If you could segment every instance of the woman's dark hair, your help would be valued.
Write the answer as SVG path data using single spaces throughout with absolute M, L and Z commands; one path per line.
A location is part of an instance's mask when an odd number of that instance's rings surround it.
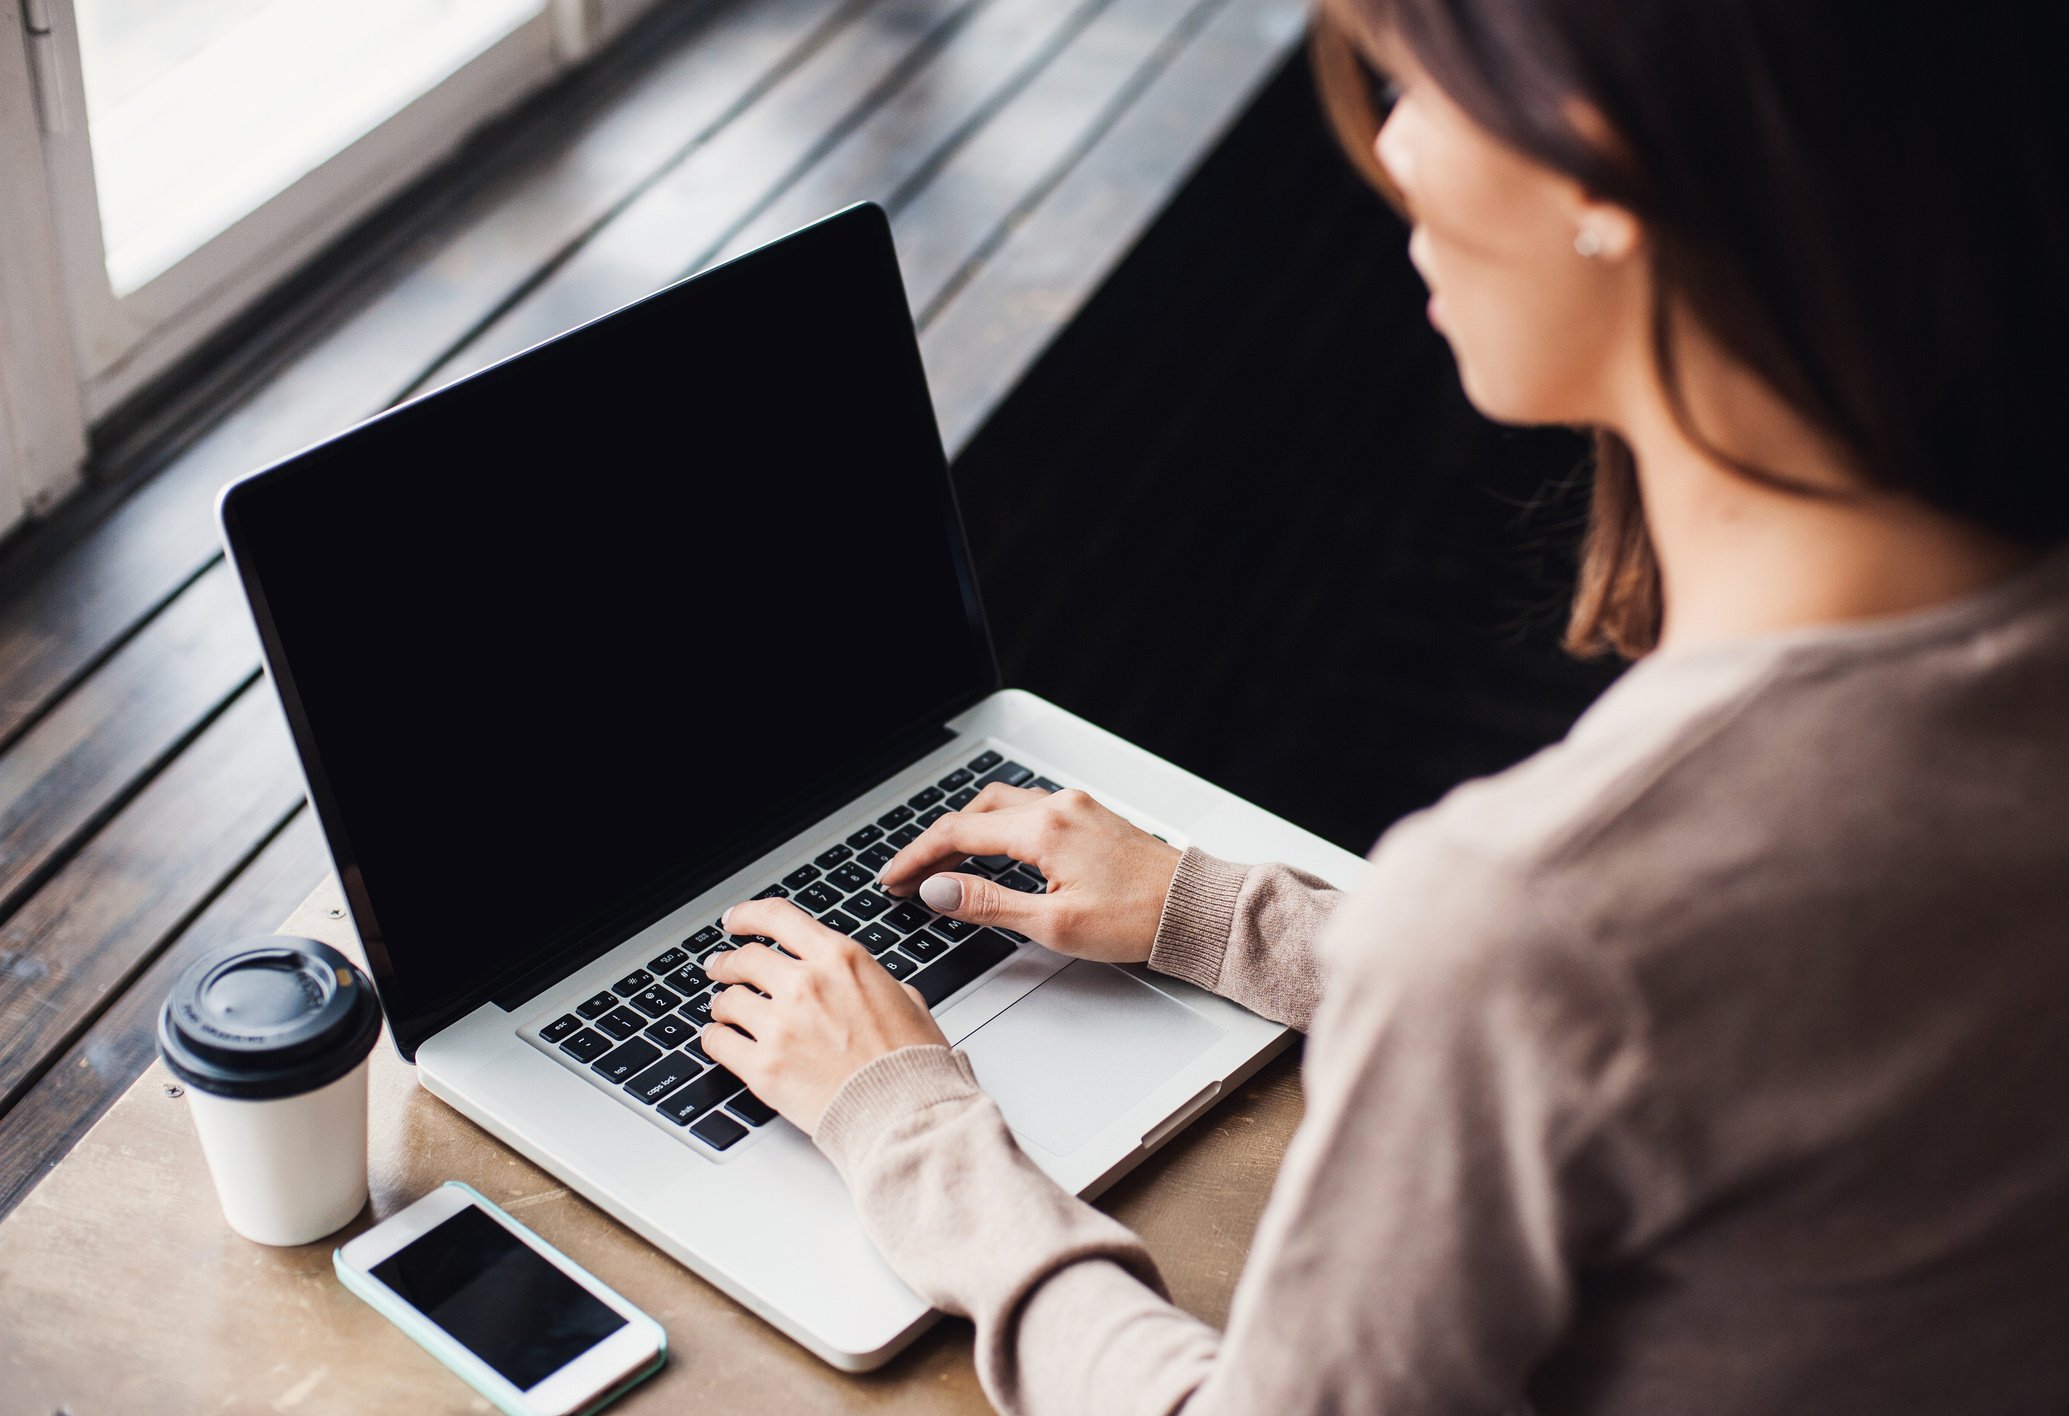
M 1382 119 L 1360 57 L 1388 35 L 1475 121 L 1510 146 L 1636 214 L 1651 235 L 1654 355 L 1683 430 L 1741 474 L 1811 496 L 1809 489 L 1725 456 L 1694 427 L 1678 384 L 1670 335 L 1675 320 L 1691 317 L 1802 415 L 1849 450 L 1872 487 L 1910 497 L 2033 547 L 2069 538 L 2069 484 L 2056 443 L 2056 409 L 2069 403 L 2069 28 L 2057 0 L 1973 0 L 1957 6 L 1914 0 L 1325 0 L 1314 34 L 1316 72 L 1333 124 L 1353 160 L 1385 191 L 1370 145 Z M 1658 642 L 1660 583 L 1629 446 L 1599 430 L 1591 516 L 1566 643 L 1577 652 L 1643 654 Z M 1615 142 L 1590 141 L 1570 121 L 1575 99 L 1606 121 Z

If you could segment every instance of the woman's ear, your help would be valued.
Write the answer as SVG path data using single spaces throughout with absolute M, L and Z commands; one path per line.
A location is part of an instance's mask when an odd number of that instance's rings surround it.
M 1619 205 L 1582 195 L 1574 204 L 1575 247 L 1577 252 L 1592 259 L 1611 264 L 1627 261 L 1642 249 L 1645 234 L 1643 226 L 1629 210 Z
M 1607 263 L 1621 262 L 1638 253 L 1644 244 L 1645 230 L 1635 215 L 1626 208 L 1606 201 L 1576 184 L 1570 188 L 1568 197 L 1575 234 L 1576 249 L 1582 254 Z M 1586 142 L 1600 150 L 1615 155 L 1623 151 L 1621 142 L 1597 108 L 1573 98 L 1562 107 L 1565 118 Z

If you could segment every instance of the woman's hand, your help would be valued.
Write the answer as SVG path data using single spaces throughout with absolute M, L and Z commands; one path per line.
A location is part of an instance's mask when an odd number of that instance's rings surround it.
M 701 1044 L 713 1060 L 742 1079 L 755 1094 L 809 1134 L 815 1131 L 824 1111 L 843 1083 L 864 1065 L 904 1046 L 947 1043 L 918 992 L 894 979 L 865 949 L 784 899 L 769 898 L 736 905 L 724 916 L 728 932 L 771 937 L 796 959 L 756 942 L 715 955 L 704 966 L 715 983 L 734 985 L 717 990 L 711 1006 L 714 1023 L 702 1029 Z
M 964 921 L 1013 929 L 1058 952 L 1108 962 L 1147 961 L 1181 852 L 1103 807 L 1083 791 L 1048 792 L 993 783 L 963 810 L 942 817 L 886 864 L 880 878 L 887 892 L 906 897 L 917 891 L 928 907 Z M 952 873 L 967 857 L 1002 855 L 1036 866 L 1048 880 L 1047 894 L 1020 893 L 976 873 Z

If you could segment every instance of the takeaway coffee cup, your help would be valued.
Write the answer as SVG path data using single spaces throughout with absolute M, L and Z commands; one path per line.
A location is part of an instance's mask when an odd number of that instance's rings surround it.
M 160 1015 L 158 1042 L 168 1067 L 183 1086 L 227 1222 L 244 1237 L 271 1246 L 313 1242 L 350 1222 L 367 1199 L 367 1058 L 379 1034 L 380 1012 L 369 979 L 336 949 L 315 940 L 270 936 L 224 946 L 199 959 L 180 976 Z

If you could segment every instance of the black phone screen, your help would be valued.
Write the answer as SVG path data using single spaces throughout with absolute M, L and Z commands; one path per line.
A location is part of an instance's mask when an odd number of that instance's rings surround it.
M 373 1276 L 518 1388 L 527 1390 L 627 1324 L 625 1320 L 478 1208 L 470 1205 L 370 1269 Z

